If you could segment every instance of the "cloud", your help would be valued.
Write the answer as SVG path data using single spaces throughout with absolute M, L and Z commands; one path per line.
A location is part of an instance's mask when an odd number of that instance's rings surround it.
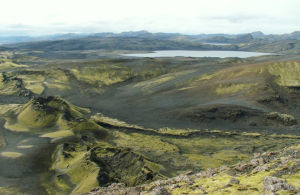
M 83 1 L 79 0 L 12 0 L 1 0 L 2 9 L 0 15 L 0 34 L 15 34 L 15 33 L 36 35 L 69 32 L 117 32 L 135 30 L 148 30 L 154 32 L 176 32 L 193 34 L 204 33 L 242 33 L 260 30 L 269 33 L 282 33 L 295 31 L 300 29 L 300 24 L 299 20 L 300 14 L 298 10 L 300 6 L 299 0 L 255 0 L 250 1 L 234 0 L 187 0 L 183 1 L 179 0 L 109 0 L 87 0 Z

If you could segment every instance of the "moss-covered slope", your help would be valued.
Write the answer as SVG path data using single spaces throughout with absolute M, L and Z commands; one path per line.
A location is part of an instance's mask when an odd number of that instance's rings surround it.
M 6 119 L 5 128 L 16 131 L 28 131 L 47 135 L 50 137 L 55 137 L 55 132 L 59 134 L 63 131 L 64 132 L 71 131 L 75 133 L 94 132 L 98 131 L 103 133 L 104 136 L 105 130 L 94 122 L 85 118 L 83 114 L 89 113 L 89 109 L 81 108 L 71 104 L 65 100 L 59 97 L 51 97 L 43 98 L 44 97 L 33 98 L 28 102 L 22 106 L 17 105 L 13 108 L 7 110 L 1 115 Z
M 267 194 L 271 193 L 282 194 L 296 194 L 300 193 L 300 166 L 299 159 L 300 149 L 299 145 L 296 145 L 279 152 L 274 152 L 256 153 L 250 161 L 244 163 L 240 163 L 232 166 L 224 166 L 214 169 L 210 169 L 194 174 L 189 172 L 167 180 L 160 180 L 149 184 L 128 188 L 121 184 L 115 184 L 105 188 L 103 187 L 88 193 L 92 195 L 105 194 L 117 195 L 118 194 L 167 194 L 177 195 L 186 194 Z

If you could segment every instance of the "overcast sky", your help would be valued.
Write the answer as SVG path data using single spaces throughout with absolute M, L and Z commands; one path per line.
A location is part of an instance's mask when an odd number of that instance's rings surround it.
M 0 35 L 40 35 L 71 32 L 80 33 L 115 32 L 146 30 L 153 32 L 176 32 L 188 34 L 213 33 L 231 33 L 233 34 L 257 31 L 262 31 L 267 34 L 274 34 L 289 33 L 295 31 L 300 30 L 300 0 L 1 0 L 0 21 Z

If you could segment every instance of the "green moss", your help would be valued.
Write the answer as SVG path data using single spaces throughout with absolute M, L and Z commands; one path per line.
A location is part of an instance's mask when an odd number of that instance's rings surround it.
M 25 82 L 43 82 L 45 80 L 45 76 L 42 75 L 42 72 L 36 71 L 32 71 L 28 72 L 24 72 L 27 74 L 22 74 L 18 75 L 18 78 L 20 78 Z
M 173 135 L 184 136 L 188 136 L 194 133 L 201 132 L 200 130 L 188 129 L 177 129 L 165 127 L 166 128 L 160 128 L 155 131 L 163 135 Z
M 167 152 L 168 153 L 176 153 L 180 150 L 175 146 L 177 145 L 169 144 L 169 143 L 162 140 L 159 136 L 155 136 L 136 133 L 126 134 L 121 132 L 115 131 L 114 130 L 113 134 L 115 138 L 113 142 L 120 146 L 125 147 L 133 148 L 138 151 L 142 151 L 153 152 L 157 154 L 157 155 L 161 155 Z
M 9 77 L 11 76 L 4 73 L 3 73 L 1 74 L 0 75 L 0 94 L 3 95 L 17 95 L 20 89 L 18 86 L 20 85 L 20 82 L 18 80 L 14 79 L 7 80 L 5 81 L 4 77 Z
M 84 121 L 76 122 L 71 123 L 71 130 L 72 128 L 75 133 L 79 132 L 77 133 L 79 133 L 87 131 L 91 131 L 95 130 L 95 131 L 99 130 L 103 130 L 104 133 L 105 129 L 100 126 L 92 120 L 82 120 Z
M 51 195 L 63 195 L 67 194 L 72 191 L 72 185 L 70 185 L 62 175 L 58 176 L 51 176 L 47 175 L 43 177 L 44 179 L 39 182 L 41 186 L 42 187 L 43 187 L 45 192 L 44 193 Z
M 219 85 L 216 89 L 216 93 L 219 95 L 228 94 L 233 94 L 239 92 L 239 91 L 248 90 L 258 85 L 257 83 L 246 83 L 248 84 L 239 83 L 237 84 L 231 83 L 229 84 L 223 84 Z
M 292 86 L 290 87 L 300 86 L 300 80 L 299 76 L 300 68 L 300 63 L 297 61 L 285 61 L 287 62 L 282 62 L 272 63 L 267 66 L 268 70 L 272 75 L 276 76 L 276 81 L 279 85 L 284 86 Z
M 97 113 L 97 114 L 92 116 L 91 119 L 92 119 L 97 122 L 108 124 L 116 127 L 133 128 L 138 129 L 145 130 L 144 127 L 136 125 L 126 123 L 126 122 L 118 120 L 119 119 L 111 118 L 109 117 L 104 115 L 101 113 Z
M 74 166 L 68 173 L 71 177 L 73 182 L 77 183 L 77 185 L 75 189 L 74 188 L 73 193 L 82 193 L 91 191 L 94 188 L 99 186 L 97 179 L 99 169 L 96 164 L 91 164 L 87 166 L 83 164 L 78 164 L 78 166 Z
M 254 174 L 247 175 L 243 175 L 237 178 L 240 182 L 241 185 L 247 186 L 247 188 L 255 188 L 259 189 L 259 192 L 262 192 L 263 188 L 263 181 L 266 176 L 270 176 L 270 175 L 275 172 L 271 171 L 262 171 Z
M 30 130 L 45 131 L 49 131 L 57 130 L 57 128 L 64 130 L 73 130 L 78 131 L 84 129 L 89 130 L 100 129 L 99 125 L 92 121 L 83 118 L 83 113 L 89 112 L 89 110 L 84 108 L 77 107 L 62 99 L 58 97 L 54 97 L 46 99 L 32 99 L 27 103 L 20 108 L 12 110 L 13 113 L 8 116 L 6 116 L 7 120 L 5 127 L 13 130 L 26 131 Z M 6 113 L 13 108 L 5 107 L 5 113 Z
M 218 174 L 218 175 L 213 177 L 207 178 L 203 178 L 196 180 L 194 185 L 201 185 L 205 190 L 208 194 L 213 194 L 218 193 L 218 190 L 221 190 L 224 186 L 228 184 L 231 178 L 231 176 L 226 174 Z
M 37 133 L 46 134 L 46 136 L 57 137 L 57 136 L 62 137 L 71 135 L 73 130 L 75 133 L 79 133 L 82 131 L 86 131 L 103 130 L 103 128 L 101 127 L 92 120 L 88 120 L 84 118 L 84 113 L 90 112 L 89 109 L 82 108 L 75 106 L 64 100 L 58 97 L 50 97 L 48 98 L 35 98 L 30 100 L 29 102 L 22 106 L 4 106 L 3 115 L 6 120 L 5 127 L 12 130 L 17 131 L 29 131 Z
M 172 190 L 171 194 L 174 195 L 190 194 L 192 194 L 191 191 L 191 189 L 187 186 L 183 186 L 185 187 L 179 187 L 174 190 Z
M 17 104 L 2 104 L 4 105 L 0 105 L 0 116 L 4 117 L 7 116 L 8 116 L 13 113 L 18 111 L 22 106 L 23 105 Z
M 44 89 L 44 87 L 42 83 L 32 82 L 25 82 L 25 88 L 31 91 L 36 94 L 41 95 L 43 93 Z
M 175 76 L 166 75 L 168 76 L 166 76 L 164 75 L 157 78 L 146 81 L 140 82 L 138 84 L 134 85 L 135 88 L 139 88 L 144 92 L 151 93 L 154 89 L 158 87 L 164 83 L 165 83 L 175 78 Z
M 33 92 L 34 93 L 39 95 L 43 93 L 44 89 L 43 82 L 45 79 L 45 77 L 38 71 L 32 71 L 25 74 L 18 75 L 18 78 L 22 79 L 23 83 L 25 88 Z
M 221 165 L 222 164 L 230 164 L 234 161 L 244 161 L 248 159 L 249 159 L 249 155 L 243 154 L 240 152 L 232 150 L 222 150 L 213 154 L 212 158 L 216 160 L 217 161 L 222 161 Z
M 113 146 L 105 142 L 99 142 L 88 145 L 84 145 L 77 143 L 70 143 L 59 148 L 56 157 L 58 157 L 53 167 L 53 168 L 69 175 L 72 182 L 76 184 L 76 186 L 72 193 L 77 193 L 88 192 L 97 186 L 112 182 L 121 182 L 131 186 L 143 183 L 151 179 L 151 175 L 153 179 L 157 178 L 156 173 L 161 167 L 155 163 L 149 161 L 142 156 L 127 149 L 119 148 Z M 105 180 L 101 180 L 103 174 L 104 176 Z
M 55 125 L 58 118 L 58 112 L 54 111 L 53 112 L 49 112 L 42 110 L 37 110 L 32 107 L 33 106 L 28 106 L 19 114 L 17 118 L 20 125 L 25 126 L 25 127 L 35 129 L 40 128 L 44 128 L 51 127 Z
M 127 79 L 131 76 L 131 71 L 128 69 L 124 67 L 115 65 L 109 66 L 108 66 L 104 64 L 94 67 L 85 67 L 76 69 L 72 69 L 72 73 L 76 78 L 78 80 L 86 83 L 93 86 L 96 86 L 96 88 L 100 88 L 106 86 L 108 86 L 112 84 L 121 82 Z
M 287 182 L 287 183 L 291 185 L 299 188 L 300 186 L 300 181 L 299 183 L 300 179 L 300 171 L 299 171 L 295 174 L 294 174 L 283 176 L 283 178 L 285 178 Z
M 12 62 L 11 60 L 7 59 L 5 60 L 7 61 L 0 63 L 0 70 L 3 70 L 1 71 L 15 68 L 26 68 L 29 66 L 25 65 L 17 64 Z
M 45 73 L 51 82 L 58 83 L 66 83 L 71 80 L 70 79 L 69 77 L 70 77 L 67 72 L 67 71 L 60 69 L 47 69 L 45 72 Z
M 57 138 L 60 138 L 73 136 L 75 134 L 70 130 L 59 130 L 61 131 L 57 131 L 44 134 L 39 137 Z
M 105 146 L 102 144 L 97 144 L 91 151 L 91 159 L 99 165 L 101 169 L 99 173 L 99 184 L 103 185 L 116 182 L 124 183 L 129 186 L 133 186 L 152 181 L 161 178 L 165 178 L 160 174 L 157 173 L 161 168 L 161 166 L 155 163 L 150 161 L 144 156 L 134 151 L 130 150 L 126 148 L 110 146 L 109 145 Z
M 65 157 L 62 152 L 62 150 L 59 151 L 57 162 L 56 160 L 55 166 L 57 169 L 62 170 L 67 173 L 70 177 L 72 183 L 76 184 L 76 186 L 72 193 L 79 193 L 88 192 L 92 189 L 98 186 L 97 176 L 100 169 L 94 162 L 88 161 L 87 162 L 86 157 L 88 154 L 86 148 L 82 148 L 78 145 L 74 151 L 70 151 L 67 153 L 71 156 L 69 157 Z
M 188 157 L 192 162 L 199 163 L 203 169 L 211 168 L 215 168 L 219 167 L 223 165 L 229 165 L 235 163 L 233 162 L 243 161 L 249 159 L 250 156 L 245 154 L 243 154 L 237 151 L 231 150 L 220 150 L 212 155 L 192 154 L 184 154 L 184 156 Z
M 72 189 L 70 185 L 63 179 L 60 177 L 55 177 L 53 183 L 54 181 L 54 184 L 57 188 L 57 190 L 55 194 L 63 194 L 61 195 L 66 194 L 64 193 L 72 190 Z
M 43 83 L 49 88 L 52 88 L 57 89 L 61 91 L 66 90 L 70 90 L 71 88 L 72 87 L 68 85 L 63 83 L 59 83 L 53 82 L 54 83 L 47 82 Z

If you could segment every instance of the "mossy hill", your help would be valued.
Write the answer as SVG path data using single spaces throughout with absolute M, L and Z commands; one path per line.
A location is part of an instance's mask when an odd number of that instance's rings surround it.
M 94 195 L 107 194 L 111 195 L 124 194 L 130 194 L 134 195 L 141 194 L 145 195 L 152 194 L 170 194 L 174 195 L 189 194 L 291 194 L 298 194 L 300 191 L 300 176 L 299 165 L 300 149 L 299 145 L 294 145 L 296 146 L 286 148 L 281 151 L 258 153 L 249 161 L 230 166 L 224 166 L 213 169 L 208 169 L 199 173 L 187 172 L 176 177 L 165 180 L 158 180 L 154 182 L 134 187 L 127 187 L 123 183 L 113 184 L 107 187 L 96 188 L 91 192 L 85 194 Z
M 259 40 L 254 36 L 264 36 L 258 33 L 251 35 L 226 37 L 226 41 L 236 43 L 222 46 L 204 45 L 200 41 L 181 36 L 162 41 L 138 37 L 92 37 L 80 39 L 39 42 L 0 47 L 0 194 L 58 194 L 62 195 L 86 193 L 98 188 L 98 193 L 106 194 L 123 191 L 132 194 L 136 192 L 186 194 L 191 193 L 226 194 L 259 194 L 272 192 L 282 194 L 297 193 L 299 180 L 298 146 L 300 142 L 300 119 L 299 40 L 277 39 L 271 42 L 269 39 Z M 238 58 L 131 58 L 119 56 L 120 54 L 167 48 L 185 49 L 190 48 L 276 52 L 281 54 L 242 59 Z

